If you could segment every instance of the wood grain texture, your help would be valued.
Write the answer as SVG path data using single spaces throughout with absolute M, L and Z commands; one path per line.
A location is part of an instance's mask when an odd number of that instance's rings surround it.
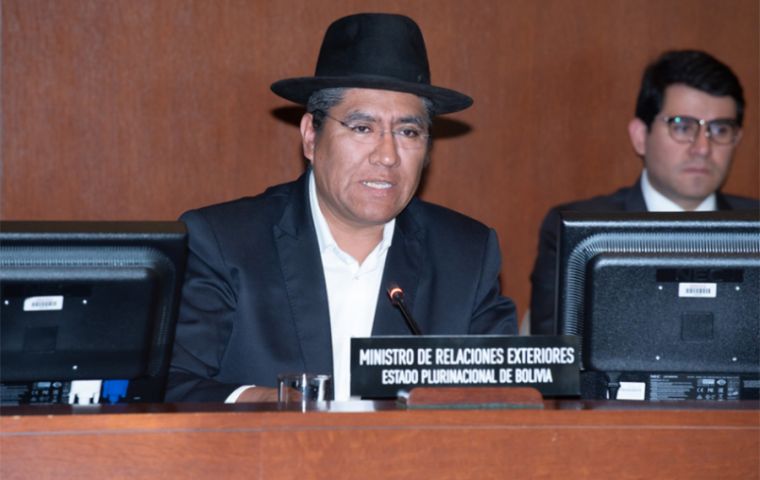
M 0 416 L 0 475 L 3 479 L 26 478 L 162 478 L 227 478 L 240 475 L 253 479 L 332 478 L 695 478 L 750 479 L 759 477 L 760 415 L 759 410 L 548 410 L 410 411 L 386 411 L 362 413 L 276 412 L 210 412 L 10 416 Z
M 295 178 L 304 167 L 295 123 L 301 110 L 269 92 L 269 84 L 278 79 L 312 74 L 323 31 L 334 18 L 358 11 L 402 12 L 415 18 L 422 27 L 428 47 L 434 83 L 467 92 L 475 98 L 474 108 L 438 120 L 432 163 L 426 175 L 422 196 L 480 219 L 498 231 L 504 256 L 503 291 L 517 300 L 521 316 L 528 304 L 529 276 L 536 249 L 538 226 L 547 209 L 556 203 L 611 191 L 634 181 L 641 165 L 629 144 L 626 132 L 643 66 L 667 48 L 704 48 L 732 66 L 744 83 L 748 106 L 745 135 L 725 191 L 757 197 L 760 189 L 758 134 L 759 9 L 757 0 L 577 0 L 514 0 L 507 2 L 496 0 L 389 0 L 309 2 L 298 0 L 106 0 L 2 0 L 2 181 L 0 185 L 0 215 L 3 219 L 174 220 L 183 210 L 260 192 L 267 186 Z

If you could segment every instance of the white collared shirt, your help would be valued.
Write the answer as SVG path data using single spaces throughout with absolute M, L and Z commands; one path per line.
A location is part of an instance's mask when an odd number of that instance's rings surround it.
M 316 231 L 326 284 L 330 318 L 332 344 L 334 399 L 338 401 L 348 400 L 350 396 L 350 338 L 355 337 L 367 337 L 371 334 L 387 253 L 390 247 L 395 227 L 395 218 L 385 224 L 382 239 L 375 248 L 361 264 L 339 247 L 333 237 L 318 202 L 314 173 L 309 173 L 309 196 L 312 215 Z
M 385 224 L 381 241 L 361 264 L 348 254 L 339 248 L 332 235 L 319 206 L 313 172 L 309 172 L 309 200 L 318 242 L 326 285 L 329 309 L 332 347 L 334 398 L 337 402 L 350 399 L 350 337 L 370 337 L 388 249 L 390 248 L 395 227 L 395 218 Z M 224 403 L 234 403 L 245 390 L 254 385 L 245 385 L 238 388 L 227 397 Z M 329 372 L 307 372 L 311 373 L 331 373 Z M 273 372 L 274 376 L 283 372 Z
M 648 178 L 648 171 L 644 169 L 641 176 L 641 188 L 645 203 L 648 211 L 653 212 L 685 212 L 684 208 L 669 199 L 654 188 Z M 714 192 L 702 201 L 694 211 L 713 211 L 717 210 L 716 196 Z

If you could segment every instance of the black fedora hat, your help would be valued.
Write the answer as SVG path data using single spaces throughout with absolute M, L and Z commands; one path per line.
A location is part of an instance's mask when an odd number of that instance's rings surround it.
M 423 36 L 417 24 L 408 17 L 394 14 L 362 13 L 341 18 L 332 23 L 326 31 L 317 62 L 315 76 L 284 79 L 271 84 L 272 91 L 278 95 L 299 104 L 305 105 L 313 92 L 327 88 L 364 88 L 388 90 L 410 93 L 426 97 L 432 101 L 435 114 L 451 113 L 468 108 L 473 102 L 470 97 L 456 91 L 431 85 L 429 66 Z

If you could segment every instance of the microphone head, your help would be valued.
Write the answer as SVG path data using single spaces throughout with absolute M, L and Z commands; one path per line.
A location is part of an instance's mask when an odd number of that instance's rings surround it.
M 388 290 L 388 294 L 391 300 L 395 304 L 393 305 L 397 304 L 403 300 L 403 291 L 400 287 L 393 285 Z
M 400 310 L 412 334 L 417 335 L 423 335 L 419 327 L 407 310 L 403 300 L 404 292 L 397 284 L 390 284 L 387 292 L 392 303 L 396 307 Z

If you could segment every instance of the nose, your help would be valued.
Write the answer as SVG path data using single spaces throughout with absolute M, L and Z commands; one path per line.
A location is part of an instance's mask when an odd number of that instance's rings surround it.
M 396 166 L 400 161 L 400 157 L 398 147 L 396 143 L 395 136 L 389 131 L 385 131 L 380 134 L 378 142 L 370 156 L 370 163 L 390 167 Z
M 694 141 L 690 145 L 690 150 L 693 154 L 698 155 L 707 155 L 710 150 L 712 145 L 712 141 L 710 140 L 706 125 L 702 125 L 699 130 Z

